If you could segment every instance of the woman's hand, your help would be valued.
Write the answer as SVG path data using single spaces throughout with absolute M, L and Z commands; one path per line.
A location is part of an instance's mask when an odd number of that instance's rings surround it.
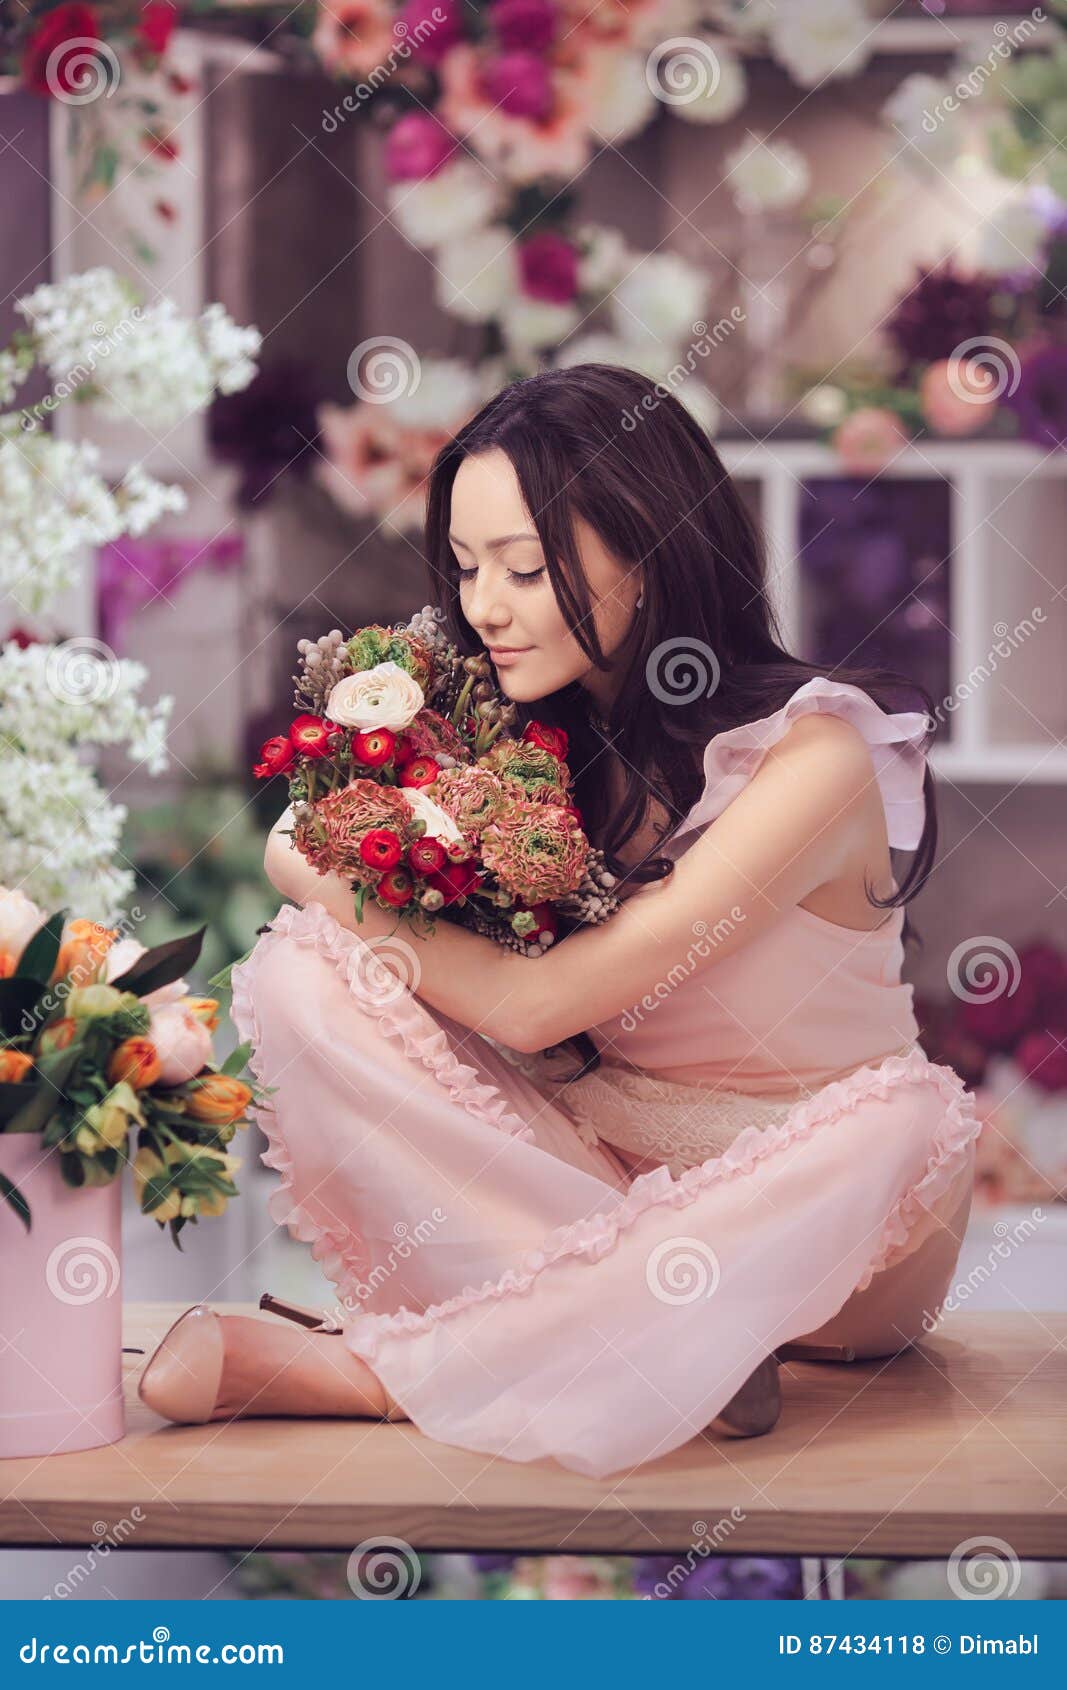
M 268 836 L 263 864 L 268 878 L 282 896 L 302 906 L 312 900 L 321 903 L 339 922 L 365 938 L 386 936 L 396 931 L 401 917 L 381 907 L 370 893 L 365 897 L 361 921 L 355 915 L 355 893 L 349 882 L 333 871 L 320 875 L 295 847 L 287 830 L 293 826 L 294 818 L 291 805 L 279 818 Z

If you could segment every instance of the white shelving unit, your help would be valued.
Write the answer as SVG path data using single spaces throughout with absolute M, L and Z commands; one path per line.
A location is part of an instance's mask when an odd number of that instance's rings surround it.
M 935 479 L 945 484 L 949 515 L 949 557 L 951 742 L 934 747 L 931 766 L 956 782 L 1067 783 L 1067 683 L 1062 676 L 1067 638 L 1067 452 L 1047 452 L 1016 441 L 922 442 L 905 449 L 879 476 L 900 484 Z M 805 488 L 848 475 L 833 449 L 821 443 L 771 439 L 717 443 L 729 474 L 755 487 L 769 554 L 769 584 L 790 650 L 805 650 L 807 589 L 800 557 L 800 510 Z M 853 477 L 859 499 L 875 477 Z M 997 654 L 997 642 L 1009 647 L 1007 655 Z

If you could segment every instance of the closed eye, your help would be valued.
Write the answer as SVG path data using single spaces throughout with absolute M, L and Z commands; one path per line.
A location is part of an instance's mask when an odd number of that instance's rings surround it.
M 508 569 L 507 574 L 509 579 L 522 583 L 532 583 L 544 575 L 546 571 L 546 566 L 542 565 L 534 571 L 520 572 Z M 457 570 L 460 580 L 473 579 L 478 573 L 477 568 L 469 569 L 464 569 L 457 564 Z

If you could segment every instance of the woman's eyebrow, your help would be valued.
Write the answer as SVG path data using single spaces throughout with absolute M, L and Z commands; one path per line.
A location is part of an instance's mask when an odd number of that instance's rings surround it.
M 487 549 L 491 551 L 497 551 L 516 541 L 538 541 L 539 537 L 536 532 L 519 532 L 493 539 L 486 542 Z M 472 549 L 456 536 L 450 533 L 448 537 L 451 544 L 460 546 L 466 550 Z

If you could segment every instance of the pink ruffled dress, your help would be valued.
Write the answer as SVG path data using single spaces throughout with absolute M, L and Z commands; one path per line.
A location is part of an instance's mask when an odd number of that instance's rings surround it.
M 560 1089 L 546 1062 L 509 1051 L 425 1005 L 319 904 L 285 905 L 234 975 L 233 1019 L 254 1048 L 253 1071 L 275 1091 L 259 1115 L 270 1144 L 262 1159 L 280 1175 L 270 1212 L 310 1249 L 336 1287 L 347 1346 L 371 1365 L 418 1429 L 436 1440 L 523 1462 L 547 1456 L 584 1475 L 613 1475 L 665 1454 L 702 1432 L 766 1354 L 791 1338 L 850 1343 L 863 1355 L 890 1354 L 923 1335 L 952 1279 L 971 1194 L 978 1120 L 973 1096 L 953 1069 L 929 1061 L 918 1043 L 910 986 L 901 983 L 901 910 L 874 931 L 852 931 L 797 907 L 726 958 L 679 969 L 667 990 L 592 1031 L 605 1059 L 596 1072 Z M 819 678 L 806 683 L 772 716 L 714 736 L 704 755 L 705 788 L 669 848 L 677 855 L 725 808 L 797 716 L 824 710 L 847 717 L 868 741 L 894 847 L 915 849 L 923 825 L 923 714 L 885 712 L 861 689 Z

